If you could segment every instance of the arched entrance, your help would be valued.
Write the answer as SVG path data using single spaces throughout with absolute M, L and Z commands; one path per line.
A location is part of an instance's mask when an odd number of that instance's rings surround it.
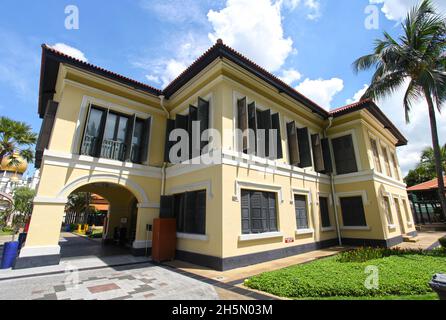
M 68 197 L 68 205 L 66 206 L 64 219 L 62 224 L 60 244 L 62 259 L 86 256 L 97 256 L 101 257 L 114 255 L 129 254 L 136 236 L 137 214 L 137 200 L 133 193 L 121 185 L 107 182 L 94 182 L 82 186 L 74 190 Z

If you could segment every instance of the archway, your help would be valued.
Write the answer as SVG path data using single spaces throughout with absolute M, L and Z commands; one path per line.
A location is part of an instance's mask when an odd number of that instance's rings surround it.
M 101 257 L 114 255 L 129 254 L 136 236 L 137 214 L 137 207 L 138 201 L 135 195 L 128 189 L 122 185 L 108 182 L 93 182 L 81 186 L 71 192 L 68 196 L 68 200 L 62 225 L 60 242 L 61 254 L 61 259 L 86 256 L 97 256 Z M 107 211 L 99 213 L 97 209 L 99 202 L 99 208 Z M 78 210 L 74 216 L 70 211 Z M 94 225 L 95 222 L 100 225 Z

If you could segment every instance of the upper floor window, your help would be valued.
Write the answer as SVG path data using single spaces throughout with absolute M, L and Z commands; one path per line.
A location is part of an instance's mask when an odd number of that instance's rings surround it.
M 247 97 L 237 100 L 237 127 L 242 133 L 239 149 L 244 153 L 249 154 L 254 154 L 260 157 L 265 157 L 273 159 L 281 159 L 283 156 L 281 134 L 279 114 L 277 113 L 272 114 L 271 109 L 266 109 L 264 110 L 257 107 L 255 102 L 247 103 Z M 272 133 L 275 132 L 275 137 Z
M 135 116 L 129 116 L 91 105 L 86 124 L 80 154 L 122 161 L 130 161 L 136 163 L 142 163 L 147 161 L 148 148 L 151 119 L 144 120 L 140 119 Z
M 371 148 L 373 153 L 374 165 L 376 170 L 380 173 L 382 173 L 382 169 L 381 165 L 377 143 L 375 139 L 371 138 L 370 140 Z
M 359 171 L 358 170 L 355 153 L 352 136 L 351 134 L 332 139 L 332 144 L 337 174 L 344 174 L 351 173 Z
M 394 153 L 391 153 L 391 157 L 392 163 L 394 170 L 395 178 L 398 180 L 402 179 L 400 177 L 400 176 L 397 162 L 396 157 Z
M 390 163 L 388 155 L 386 146 L 382 146 L 382 152 L 384 160 L 386 171 L 387 176 L 391 177 L 392 176 L 391 172 Z

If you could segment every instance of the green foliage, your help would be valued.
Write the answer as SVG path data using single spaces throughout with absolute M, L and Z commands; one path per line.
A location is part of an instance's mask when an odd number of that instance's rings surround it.
M 32 212 L 33 200 L 36 194 L 35 190 L 32 189 L 28 187 L 19 187 L 14 190 L 13 201 L 13 206 L 15 211 L 25 215 L 30 215 Z
M 441 244 L 442 248 L 446 249 L 446 236 L 439 239 L 440 246 Z
M 291 298 L 351 297 L 373 297 L 413 295 L 424 295 L 432 292 L 428 284 L 434 273 L 446 273 L 446 250 L 439 250 L 429 253 L 424 253 L 420 251 L 413 252 L 401 250 L 390 251 L 380 250 L 376 252 L 367 249 L 353 255 L 335 256 L 314 261 L 310 263 L 298 265 L 280 270 L 264 273 L 253 277 L 245 281 L 245 285 L 251 288 L 271 293 L 279 296 Z M 370 274 L 365 272 L 367 266 L 376 266 L 379 271 L 379 285 L 377 289 L 367 289 L 364 283 Z M 354 259 L 363 260 L 368 257 L 372 259 L 361 262 L 340 262 L 347 257 Z M 385 257 L 373 258 L 380 255 Z
M 0 162 L 5 157 L 9 156 L 12 162 L 16 161 L 14 156 L 17 152 L 22 157 L 29 162 L 32 162 L 34 154 L 31 148 L 37 141 L 37 135 L 33 133 L 31 128 L 28 124 L 10 119 L 6 117 L 0 117 Z M 10 164 L 14 166 L 14 163 Z
M 434 152 L 431 147 L 426 147 L 428 148 L 424 149 L 420 158 L 420 162 L 418 164 L 414 169 L 410 170 L 404 180 L 408 187 L 432 180 L 436 177 L 436 173 Z M 441 147 L 441 162 L 443 166 L 445 173 L 446 171 L 446 144 Z
M 417 255 L 438 256 L 442 256 L 446 257 L 446 252 L 440 251 L 424 251 L 421 249 L 412 249 L 390 248 L 382 248 L 362 247 L 356 249 L 345 251 L 337 255 L 337 261 L 342 263 L 351 262 L 364 262 L 375 259 L 378 259 L 391 256 Z

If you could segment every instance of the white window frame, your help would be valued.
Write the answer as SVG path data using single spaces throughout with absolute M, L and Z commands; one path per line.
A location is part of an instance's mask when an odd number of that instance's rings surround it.
M 314 232 L 314 212 L 312 204 L 313 204 L 312 193 L 310 189 L 292 188 L 292 195 L 290 203 L 293 204 L 294 214 L 294 219 L 296 224 L 295 233 L 299 235 L 309 234 L 313 234 Z M 298 229 L 297 223 L 297 219 L 295 211 L 295 205 L 294 196 L 297 195 L 302 195 L 306 197 L 307 216 L 308 226 L 307 228 L 303 229 Z

